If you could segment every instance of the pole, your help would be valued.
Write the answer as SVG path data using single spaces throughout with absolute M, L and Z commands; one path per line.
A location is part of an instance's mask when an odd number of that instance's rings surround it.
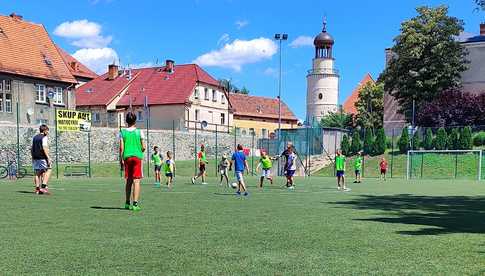
M 334 132 L 334 154 L 336 157 L 337 149 L 337 132 Z M 334 175 L 332 176 L 336 176 L 336 166 L 333 166 Z
M 17 94 L 16 113 L 16 118 L 17 136 L 17 157 L 16 164 L 17 172 L 19 172 L 20 166 L 20 139 L 19 120 L 19 107 L 18 96 L 18 92 Z
M 173 120 L 172 125 L 172 149 L 174 162 L 176 160 L 176 156 L 175 151 L 176 147 L 175 146 L 175 120 Z M 174 170 L 174 178 L 175 176 L 176 170 L 175 172 Z
M 482 164 L 483 152 L 481 149 L 479 152 L 479 160 L 478 175 L 478 181 L 481 181 L 482 168 Z
M 145 107 L 145 113 L 147 118 L 146 120 L 147 138 L 146 136 L 147 142 L 147 176 L 150 177 L 150 147 L 149 138 L 150 120 L 150 111 L 149 107 Z M 147 102 L 147 96 L 145 96 L 145 102 Z
M 415 127 L 415 99 L 413 99 L 412 106 L 412 132 L 411 145 L 411 149 L 414 150 L 414 143 Z
M 88 132 L 88 175 L 90 179 L 92 177 L 91 170 L 91 139 L 90 132 Z
M 215 172 L 216 178 L 218 175 L 218 126 L 216 123 L 215 128 L 215 168 L 216 174 Z
M 194 175 L 197 175 L 197 121 L 195 121 L 195 125 L 194 142 Z
M 421 153 L 422 156 L 421 161 L 421 178 L 423 178 L 423 171 L 424 157 L 424 153 Z
M 458 155 L 459 154 L 455 153 L 455 180 L 457 177 L 457 169 L 458 159 Z
M 394 127 L 392 130 L 391 148 L 391 159 L 390 174 L 391 179 L 393 176 L 393 167 L 394 151 Z
M 281 100 L 282 80 L 282 41 L 280 38 L 279 43 L 279 80 L 278 99 L 278 144 L 280 144 L 281 134 Z
M 408 151 L 407 154 L 407 166 L 406 179 L 409 180 L 410 178 L 410 164 L 409 160 L 410 156 L 410 151 Z
M 57 179 L 59 178 L 59 174 L 58 157 L 58 134 L 57 117 L 57 108 L 55 108 L 55 141 L 56 153 L 55 158 L 56 156 L 56 177 Z
M 251 153 L 251 173 L 254 177 L 254 146 L 255 136 L 255 132 L 253 132 L 252 135 Z
M 122 119 L 121 112 L 118 117 L 119 123 L 119 132 L 121 136 L 121 121 Z M 121 161 L 123 157 L 121 156 L 121 152 L 119 155 L 119 161 L 121 165 Z M 120 170 L 120 175 L 121 179 L 123 176 L 123 172 L 121 168 Z M 121 142 L 119 141 L 118 141 L 119 143 Z

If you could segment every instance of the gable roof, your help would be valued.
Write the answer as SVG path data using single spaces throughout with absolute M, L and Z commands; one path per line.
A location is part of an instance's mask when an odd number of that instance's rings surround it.
M 62 57 L 43 25 L 25 21 L 19 16 L 13 14 L 9 16 L 0 15 L 0 72 L 58 81 L 70 83 L 77 83 L 74 77 L 69 70 Z
M 108 80 L 108 74 L 106 73 L 87 83 L 80 87 L 76 91 L 76 105 L 83 106 L 108 105 L 116 96 L 121 94 L 125 89 L 126 91 L 116 105 L 122 107 L 129 106 L 131 98 L 131 104 L 137 106 L 143 105 L 145 96 L 147 96 L 149 105 L 183 104 L 187 103 L 195 87 L 198 83 L 202 83 L 214 86 L 219 87 L 218 81 L 216 80 L 196 64 L 187 64 L 185 65 L 175 65 L 173 73 L 166 72 L 166 66 L 135 69 L 131 69 L 131 78 L 129 81 L 126 74 L 122 75 L 113 80 Z
M 355 104 L 358 100 L 359 93 L 362 88 L 367 84 L 370 82 L 375 83 L 374 79 L 372 77 L 368 72 L 359 83 L 352 93 L 346 100 L 343 105 L 343 109 L 345 113 L 352 114 L 357 114 L 357 110 L 355 106 Z
M 279 108 L 279 104 L 278 99 L 258 96 L 252 96 L 243 94 L 235 93 L 229 93 L 229 99 L 233 108 L 232 109 L 235 116 L 259 117 L 262 118 L 279 119 L 279 114 L 278 110 Z M 282 100 L 281 105 L 281 112 L 283 120 L 291 120 L 295 121 L 299 120 L 296 117 L 286 104 Z
M 98 75 L 85 66 L 84 64 L 80 63 L 80 62 L 57 45 L 55 45 L 60 54 L 72 75 L 76 77 L 80 77 L 89 79 L 93 79 L 97 77 Z

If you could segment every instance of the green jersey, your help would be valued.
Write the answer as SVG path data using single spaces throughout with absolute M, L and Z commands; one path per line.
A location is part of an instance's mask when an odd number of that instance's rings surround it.
M 359 170 L 359 172 L 362 168 L 362 157 L 360 156 L 358 156 L 355 160 L 354 166 L 355 170 Z
M 153 153 L 151 158 L 152 158 L 153 163 L 157 166 L 161 166 L 162 162 L 162 159 L 159 153 Z
M 169 159 L 170 160 L 166 160 L 164 163 L 163 169 L 166 174 L 169 173 L 173 173 L 173 164 L 174 164 L 173 160 Z
M 336 170 L 339 171 L 344 171 L 345 169 L 345 156 L 341 155 L 342 156 L 336 156 L 335 161 Z
M 140 130 L 135 128 L 135 129 L 130 130 L 126 129 L 122 129 L 121 132 L 121 138 L 123 141 L 124 148 L 123 149 L 123 159 L 126 159 L 125 160 L 130 157 L 136 157 L 140 159 L 143 159 L 142 141 L 142 136 Z
M 262 168 L 265 170 L 271 169 L 272 167 L 272 162 L 271 157 L 270 159 L 267 155 L 266 157 L 262 157 L 260 160 L 261 165 L 262 163 Z
M 198 153 L 198 157 L 200 161 L 201 162 L 202 162 L 206 164 L 208 163 L 206 158 L 206 154 L 205 151 L 201 151 Z

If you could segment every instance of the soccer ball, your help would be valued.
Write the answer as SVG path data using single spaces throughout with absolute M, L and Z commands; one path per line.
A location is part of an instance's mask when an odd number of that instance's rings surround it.
M 232 183 L 230 184 L 231 188 L 236 189 L 238 186 L 238 184 L 234 182 L 235 183 Z

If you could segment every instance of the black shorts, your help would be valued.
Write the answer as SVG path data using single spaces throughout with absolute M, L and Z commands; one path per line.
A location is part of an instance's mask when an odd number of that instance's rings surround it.
M 160 172 L 161 170 L 161 165 L 154 165 L 154 171 L 156 172 Z
M 166 173 L 165 176 L 167 177 L 171 177 L 174 175 L 171 173 Z
M 199 163 L 199 170 L 201 173 L 206 171 L 206 164 L 205 163 L 201 163 L 200 165 Z

